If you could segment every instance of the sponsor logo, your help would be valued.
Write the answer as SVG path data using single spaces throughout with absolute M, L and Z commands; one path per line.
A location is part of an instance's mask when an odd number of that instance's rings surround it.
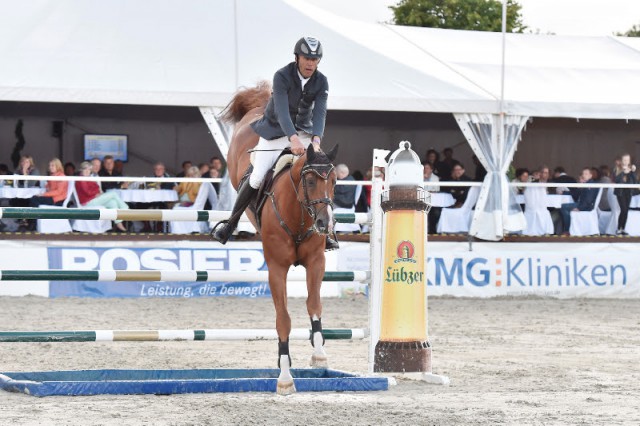
M 396 251 L 397 259 L 394 260 L 394 263 L 406 262 L 415 263 L 417 261 L 413 258 L 415 253 L 415 249 L 413 244 L 409 241 L 403 241 L 398 244 Z

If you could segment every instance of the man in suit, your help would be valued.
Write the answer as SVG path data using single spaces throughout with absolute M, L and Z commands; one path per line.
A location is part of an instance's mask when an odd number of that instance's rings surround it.
M 563 221 L 563 235 L 569 235 L 571 216 L 571 211 L 589 211 L 593 209 L 599 189 L 597 188 L 576 188 L 577 190 L 578 197 L 576 202 L 563 204 L 562 205 L 560 210 Z M 590 167 L 584 167 L 580 176 L 580 183 L 594 183 L 592 173 Z

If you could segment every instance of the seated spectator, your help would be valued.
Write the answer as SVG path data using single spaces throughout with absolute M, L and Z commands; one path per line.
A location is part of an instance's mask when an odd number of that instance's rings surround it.
M 462 206 L 467 197 L 470 187 L 466 186 L 457 186 L 455 187 L 448 187 L 447 190 L 451 193 L 455 200 L 454 208 L 458 208 Z M 450 181 L 455 182 L 464 182 L 473 181 L 470 177 L 465 174 L 465 170 L 463 164 L 457 162 L 453 167 L 451 171 L 451 177 Z
M 166 170 L 164 163 L 160 162 L 154 163 L 153 172 L 154 173 L 153 177 L 162 178 L 167 178 L 172 176 L 166 172 Z M 149 189 L 172 189 L 176 186 L 176 182 L 147 182 L 146 186 L 148 190 Z
M 99 176 L 104 177 L 122 177 L 122 173 L 118 172 L 115 168 L 115 164 L 113 156 L 107 155 L 103 158 L 102 167 L 99 172 Z M 122 187 L 122 182 L 108 181 L 102 181 L 101 186 L 102 192 L 106 192 L 111 189 L 118 189 Z
M 75 165 L 71 162 L 67 162 L 64 166 L 64 172 L 66 176 L 75 176 L 76 174 L 76 169 Z
M 599 168 L 599 172 L 600 178 L 598 183 L 612 183 L 611 174 L 609 167 L 605 165 L 601 165 Z M 611 209 L 608 198 L 609 191 L 611 191 L 611 188 L 604 188 L 598 208 L 603 211 L 610 211 Z
M 193 166 L 192 162 L 187 160 L 182 163 L 182 171 L 175 176 L 180 178 L 188 176 L 187 175 L 187 173 L 189 169 Z
M 103 193 L 98 183 L 94 181 L 79 181 L 75 183 L 76 192 L 81 206 L 93 207 L 97 207 L 101 206 L 106 208 L 124 210 L 129 209 L 129 207 L 120 197 L 116 192 L 112 192 Z M 80 176 L 90 177 L 93 169 L 92 163 L 84 161 L 80 165 Z M 120 231 L 125 232 L 126 230 L 121 220 L 115 220 L 114 223 L 116 228 Z
M 436 175 L 442 180 L 443 171 L 448 167 L 439 160 L 439 153 L 434 149 L 429 149 L 426 154 L 425 163 L 429 163 L 432 166 L 433 172 Z
M 179 205 L 187 207 L 193 205 L 197 196 L 201 186 L 201 182 L 181 182 L 173 188 L 178 193 L 179 201 Z M 193 178 L 201 178 L 198 167 L 192 166 L 186 171 L 186 177 Z
M 566 174 L 565 170 L 562 166 L 557 166 L 554 170 L 553 178 L 549 182 L 556 183 L 576 183 L 576 179 Z M 571 195 L 576 202 L 579 195 L 578 188 L 559 187 L 554 189 L 556 194 L 560 194 Z
M 515 178 L 512 182 L 519 182 L 524 183 L 529 182 L 529 170 L 525 168 L 518 168 L 517 170 L 516 168 Z M 516 187 L 516 192 L 519 194 L 523 194 L 526 187 Z
M 210 170 L 211 168 L 209 164 L 207 163 L 201 163 L 198 165 L 199 171 L 201 176 L 209 176 Z
M 594 209 L 595 200 L 598 194 L 599 190 L 598 188 L 576 188 L 578 191 L 578 198 L 576 202 L 562 204 L 560 211 L 562 216 L 563 226 L 563 235 L 569 235 L 571 216 L 571 211 L 588 211 Z M 580 177 L 580 183 L 594 183 L 592 176 L 590 167 L 584 167 Z
M 453 149 L 449 147 L 444 149 L 443 152 L 444 157 L 440 166 L 441 170 L 440 169 L 441 174 L 439 176 L 441 181 L 452 180 L 452 175 L 453 167 L 460 162 L 453 158 Z
M 356 202 L 355 197 L 356 189 L 356 185 L 336 185 L 334 192 L 334 204 L 336 207 L 349 209 L 354 207 Z M 336 168 L 337 179 L 340 181 L 354 181 L 353 177 L 349 175 L 349 168 L 344 164 L 338 164 Z
M 208 177 L 213 179 L 217 179 L 221 177 L 220 172 L 218 169 L 212 167 L 212 168 L 209 169 Z M 219 193 L 220 189 L 220 182 L 212 182 L 212 184 L 217 193 Z
M 433 173 L 433 169 L 431 164 L 427 162 L 423 166 L 423 178 L 424 182 L 436 183 L 440 181 L 439 177 Z M 431 192 L 439 192 L 441 188 L 437 185 L 424 185 L 424 189 Z
M 62 206 L 63 203 L 67 196 L 68 188 L 68 181 L 49 180 L 46 184 L 46 192 L 41 195 L 32 197 L 29 201 L 30 207 L 37 207 L 41 205 L 51 205 Z M 50 176 L 64 176 L 64 169 L 62 163 L 58 158 L 54 158 L 49 163 L 49 167 L 48 168 Z M 20 227 L 33 231 L 36 226 L 36 221 L 32 219 L 27 221 L 23 220 L 20 223 Z
M 9 176 L 10 174 L 9 169 L 7 165 L 1 162 L 0 167 L 0 176 Z M 0 187 L 5 186 L 5 185 L 9 186 L 13 185 L 13 180 L 4 178 L 5 177 L 0 177 Z
M 120 176 L 124 176 L 124 163 L 122 160 L 118 159 L 114 161 L 114 171 L 118 173 Z
M 225 172 L 225 168 L 223 162 L 221 158 L 217 156 L 215 156 L 211 158 L 210 163 L 210 168 L 215 169 L 218 171 L 218 176 L 221 177 L 223 176 Z
M 20 159 L 18 167 L 15 172 L 15 175 L 30 176 L 37 176 L 41 175 L 40 171 L 37 168 L 32 157 L 28 155 L 23 155 Z M 40 185 L 39 181 L 31 180 L 17 180 L 17 187 L 26 188 L 35 187 Z
M 485 175 L 486 177 L 487 172 L 485 168 L 480 161 L 476 155 L 473 155 L 472 160 L 474 162 L 475 168 L 474 181 L 479 182 L 480 182 L 484 181 Z
M 102 168 L 102 161 L 98 158 L 93 158 L 91 161 L 92 167 L 91 176 L 95 177 L 100 175 L 100 172 Z

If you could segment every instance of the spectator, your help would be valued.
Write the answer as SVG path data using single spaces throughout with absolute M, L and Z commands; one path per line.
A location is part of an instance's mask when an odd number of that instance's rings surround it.
M 440 181 L 439 177 L 433 173 L 433 169 L 431 164 L 427 162 L 423 166 L 423 178 L 424 182 L 428 182 L 432 183 Z M 437 185 L 425 185 L 425 190 L 432 192 L 439 192 L 441 188 Z
M 336 207 L 349 209 L 354 207 L 356 201 L 355 199 L 356 185 L 336 185 L 334 193 L 334 203 Z M 344 164 L 338 164 L 336 167 L 337 180 L 342 181 L 354 181 L 353 177 L 349 175 L 349 168 Z
M 516 168 L 515 179 L 512 181 L 515 182 L 524 183 L 529 182 L 529 170 L 525 168 L 518 168 L 517 170 Z M 526 187 L 516 187 L 516 190 L 518 194 L 523 194 Z
M 28 155 L 23 155 L 20 159 L 18 167 L 15 172 L 16 175 L 29 176 L 38 176 L 42 174 L 40 172 L 35 165 L 32 157 Z M 26 188 L 39 186 L 39 181 L 31 180 L 17 180 L 17 187 L 22 187 Z
M 599 190 L 598 188 L 577 188 L 578 192 L 578 197 L 576 202 L 562 204 L 560 210 L 563 223 L 563 235 L 569 235 L 571 216 L 571 211 L 588 211 L 593 209 L 596 197 L 597 197 Z M 590 167 L 584 167 L 580 176 L 580 183 L 594 183 L 592 176 Z
M 95 177 L 100 176 L 100 172 L 102 168 L 102 161 L 98 158 L 93 158 L 91 161 L 92 168 L 91 172 L 91 176 Z
M 221 177 L 220 172 L 218 169 L 212 167 L 209 170 L 208 178 L 209 177 L 213 179 L 217 179 Z M 220 182 L 212 182 L 212 184 L 217 194 L 220 190 Z
M 46 184 L 46 192 L 41 195 L 32 197 L 29 201 L 30 207 L 37 207 L 41 205 L 52 205 L 61 206 L 67 196 L 68 188 L 68 182 L 66 181 L 49 180 Z M 50 176 L 64 176 L 64 169 L 62 163 L 58 158 L 54 158 L 49 163 L 48 169 Z M 35 230 L 36 221 L 32 219 L 27 221 L 23 220 L 19 223 L 21 228 L 25 228 L 31 231 Z
M 223 162 L 221 158 L 216 156 L 215 156 L 211 158 L 210 163 L 210 167 L 217 170 L 218 172 L 218 176 L 221 177 L 224 175 L 225 170 Z
M 120 197 L 116 192 L 111 192 L 103 193 L 99 184 L 94 181 L 82 181 L 80 180 L 75 183 L 76 192 L 81 206 L 96 207 L 104 207 L 110 209 L 114 209 L 125 210 L 130 208 Z M 90 177 L 93 170 L 92 163 L 84 161 L 80 165 L 80 176 Z M 127 232 L 121 220 L 115 220 L 114 222 L 116 229 L 122 232 Z
M 0 178 L 0 187 L 4 186 L 5 184 L 9 184 L 9 180 L 5 180 L 3 176 L 9 175 L 9 169 L 7 165 L 3 163 L 1 164 L 0 165 Z M 2 220 L 0 220 L 0 232 L 4 231 L 7 225 L 2 222 Z
M 453 149 L 449 147 L 444 149 L 443 152 L 444 158 L 440 166 L 441 170 L 440 169 L 441 174 L 439 175 L 440 179 L 444 181 L 452 179 L 452 173 L 454 165 L 460 163 L 453 158 Z
M 479 182 L 480 182 L 484 181 L 485 175 L 486 177 L 487 172 L 485 168 L 479 160 L 477 156 L 473 154 L 472 161 L 474 162 L 475 168 L 474 181 Z
M 180 178 L 188 176 L 187 175 L 187 173 L 189 169 L 193 166 L 192 162 L 187 160 L 182 163 L 182 171 L 175 176 Z
M 557 166 L 554 170 L 553 178 L 551 180 L 552 183 L 576 183 L 576 179 L 568 175 L 567 174 L 562 166 Z M 578 188 L 559 187 L 554 189 L 556 194 L 560 194 L 571 195 L 574 201 L 578 201 L 579 193 Z
M 103 160 L 101 169 L 98 176 L 105 177 L 122 177 L 122 173 L 119 173 L 115 168 L 115 164 L 113 156 L 109 155 L 106 155 Z M 121 188 L 122 182 L 106 181 L 102 181 L 101 186 L 102 192 L 106 192 L 111 189 L 117 189 Z
M 114 161 L 114 171 L 118 173 L 119 173 L 120 176 L 124 176 L 124 164 L 122 160 L 118 159 Z
M 598 208 L 603 211 L 611 211 L 611 206 L 610 206 L 608 197 L 609 193 L 612 189 L 610 188 L 604 188 Z M 609 167 L 605 165 L 600 165 L 599 172 L 600 178 L 598 182 L 601 183 L 612 183 L 611 174 Z
M 64 166 L 64 172 L 66 176 L 75 176 L 76 174 L 76 169 L 75 165 L 71 162 L 67 162 Z
M 209 176 L 209 173 L 211 168 L 209 164 L 207 163 L 201 163 L 198 165 L 199 171 L 201 176 Z
M 201 184 L 200 182 L 187 182 L 183 181 L 178 184 L 174 188 L 178 194 L 179 200 L 179 205 L 184 206 L 190 206 L 194 203 L 199 191 Z M 200 178 L 201 176 L 198 167 L 192 165 L 186 172 L 186 177 L 193 178 Z
M 426 154 L 425 162 L 430 164 L 432 166 L 433 172 L 436 175 L 442 180 L 442 172 L 446 167 L 439 159 L 439 153 L 434 149 L 429 149 Z
M 171 176 L 166 170 L 164 163 L 158 162 L 154 164 L 153 171 L 154 177 L 161 178 L 167 178 Z M 147 182 L 147 189 L 172 189 L 176 186 L 176 182 Z
M 455 201 L 453 208 L 458 208 L 462 206 L 467 197 L 470 187 L 466 186 L 459 186 L 455 187 L 449 187 L 448 190 L 452 195 L 454 197 Z M 451 182 L 466 182 L 471 181 L 471 178 L 465 174 L 465 170 L 462 163 L 456 163 L 453 167 L 451 171 Z
M 626 231 L 625 231 L 629 208 L 633 194 L 633 188 L 617 188 L 614 190 L 620 209 L 620 214 L 618 218 L 618 226 L 617 235 L 628 235 Z M 620 169 L 619 173 L 615 177 L 615 183 L 620 184 L 637 184 L 638 180 L 636 174 L 636 166 L 632 164 L 630 154 L 625 153 L 621 156 Z

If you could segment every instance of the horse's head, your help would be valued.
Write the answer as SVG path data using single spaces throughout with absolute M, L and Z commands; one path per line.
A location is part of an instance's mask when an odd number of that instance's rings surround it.
M 306 160 L 300 170 L 300 176 L 302 191 L 298 191 L 298 200 L 308 213 L 312 220 L 312 229 L 317 233 L 324 235 L 333 232 L 333 200 L 334 192 L 337 176 L 332 162 L 336 157 L 338 146 L 333 147 L 327 154 L 321 151 L 316 152 L 311 143 L 306 152 Z

